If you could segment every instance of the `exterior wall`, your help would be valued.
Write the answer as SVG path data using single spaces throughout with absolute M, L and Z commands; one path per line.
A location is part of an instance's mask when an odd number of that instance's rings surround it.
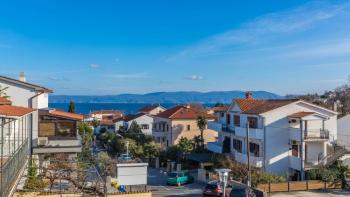
M 10 95 L 10 101 L 11 99 L 13 105 L 25 107 L 30 107 L 31 103 L 30 98 L 36 95 L 37 93 L 31 89 L 15 84 L 11 83 L 9 83 L 6 81 L 0 81 L 0 86 L 4 88 L 5 87 L 10 87 L 4 91 L 6 92 L 6 93 L 9 97 Z
M 127 123 L 128 127 L 131 125 L 132 121 L 136 121 L 136 122 L 140 127 L 141 128 L 141 125 L 145 124 L 148 125 L 148 129 L 141 129 L 142 132 L 143 133 L 147 135 L 152 135 L 153 125 L 153 117 L 147 115 L 143 115 L 143 116 L 137 118 L 131 121 L 130 121 Z
M 347 115 L 337 120 L 338 126 L 337 141 L 340 142 L 345 145 L 349 148 L 350 148 L 350 115 Z
M 116 164 L 117 166 L 117 176 L 118 184 L 121 185 L 147 185 L 147 170 L 148 164 L 146 163 L 129 163 L 125 164 Z
M 181 137 L 185 137 L 189 139 L 193 139 L 196 136 L 200 135 L 200 131 L 197 125 L 197 121 L 195 120 L 172 120 L 172 135 L 168 135 L 168 140 L 171 141 L 171 144 L 177 144 Z M 217 132 L 213 130 L 206 129 L 203 133 L 203 136 L 205 144 L 209 142 L 215 142 L 218 136 Z M 190 126 L 190 130 L 188 132 L 187 128 L 187 124 L 188 125 Z

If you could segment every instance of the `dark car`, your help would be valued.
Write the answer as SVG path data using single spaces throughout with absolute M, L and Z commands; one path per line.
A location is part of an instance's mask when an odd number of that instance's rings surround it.
M 233 183 L 231 186 L 231 188 L 230 197 L 255 197 L 255 194 L 253 190 L 247 186 L 243 184 L 239 183 Z
M 217 181 L 210 181 L 212 182 L 208 182 L 205 187 L 203 191 L 203 195 L 204 197 L 207 196 L 222 196 L 223 192 L 222 188 L 221 187 L 219 182 Z

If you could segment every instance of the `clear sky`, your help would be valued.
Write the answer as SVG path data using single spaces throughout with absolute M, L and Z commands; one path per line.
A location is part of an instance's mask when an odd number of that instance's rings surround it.
M 88 95 L 97 94 L 142 93 L 157 91 L 169 91 L 188 90 L 201 91 L 224 90 L 265 90 L 280 94 L 318 92 L 334 88 L 345 83 L 350 72 L 350 1 L 258 0 L 221 0 L 150 0 L 144 1 L 138 0 L 116 1 L 69 0 L 15 1 L 0 2 L 0 74 L 18 78 L 19 71 L 25 71 L 28 81 L 49 87 L 57 94 L 75 94 Z

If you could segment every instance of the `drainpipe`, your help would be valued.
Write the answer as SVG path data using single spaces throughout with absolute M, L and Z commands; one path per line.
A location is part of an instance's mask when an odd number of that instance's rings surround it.
M 301 133 L 300 131 L 301 143 L 301 171 L 300 178 L 301 180 L 305 180 L 305 174 L 304 170 L 305 166 L 305 149 L 304 151 L 305 147 L 304 136 L 304 131 L 303 126 L 304 128 L 303 120 L 300 120 L 300 129 Z
M 262 122 L 263 126 L 262 124 L 264 131 L 264 139 L 263 141 L 264 145 L 263 143 L 264 148 L 263 157 L 264 157 L 263 162 L 264 160 L 263 167 L 265 173 L 266 171 L 266 161 L 267 163 L 266 158 L 266 154 L 267 150 L 266 152 L 267 144 L 266 129 L 265 122 L 266 124 L 266 120 L 265 117 L 262 117 Z

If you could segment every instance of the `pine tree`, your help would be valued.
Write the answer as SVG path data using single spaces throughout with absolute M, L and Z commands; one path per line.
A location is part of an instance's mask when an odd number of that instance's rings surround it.
M 71 100 L 69 105 L 68 112 L 73 113 L 75 113 L 75 103 Z

